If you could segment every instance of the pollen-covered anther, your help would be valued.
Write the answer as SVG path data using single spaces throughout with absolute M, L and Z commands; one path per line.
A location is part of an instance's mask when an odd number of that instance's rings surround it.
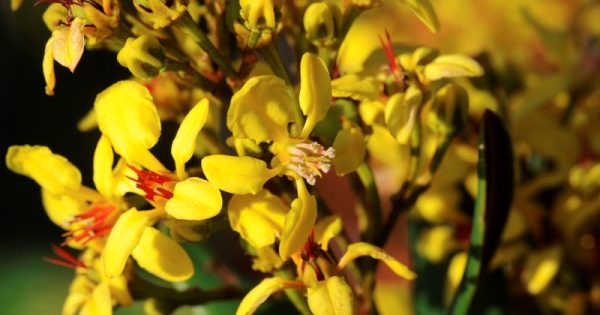
M 107 204 L 92 206 L 88 211 L 70 218 L 66 223 L 70 230 L 61 235 L 67 239 L 61 244 L 63 246 L 72 241 L 83 244 L 84 245 L 94 239 L 107 235 L 111 230 L 115 220 L 117 208 L 113 205 Z
M 316 142 L 303 142 L 288 147 L 288 152 L 291 157 L 287 167 L 290 170 L 294 172 L 306 180 L 309 185 L 314 185 L 317 177 L 321 177 L 323 173 L 327 173 L 331 168 L 331 162 L 335 155 L 335 151 L 333 147 L 326 148 L 318 143 Z
M 145 194 L 145 198 L 150 201 L 155 201 L 155 197 L 160 197 L 164 199 L 169 199 L 173 197 L 173 192 L 163 186 L 167 183 L 175 180 L 169 176 L 160 174 L 149 170 L 138 169 L 134 166 L 128 165 L 129 168 L 133 170 L 136 174 L 138 178 L 128 177 L 128 178 L 136 183 L 136 188 L 142 190 Z

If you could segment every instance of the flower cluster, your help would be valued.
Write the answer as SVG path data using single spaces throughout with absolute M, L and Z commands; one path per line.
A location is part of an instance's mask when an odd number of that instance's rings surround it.
M 238 300 L 237 314 L 254 314 L 284 291 L 293 306 L 302 314 L 419 313 L 525 312 L 520 304 L 499 304 L 502 297 L 536 299 L 539 311 L 552 314 L 576 307 L 582 313 L 600 311 L 597 240 L 600 214 L 600 132 L 598 28 L 588 21 L 600 12 L 574 14 L 571 27 L 559 31 L 540 24 L 530 13 L 523 13 L 559 63 L 548 61 L 537 69 L 483 47 L 475 51 L 413 41 L 401 44 L 397 39 L 413 31 L 438 33 L 441 24 L 430 0 L 367 1 L 191 0 L 40 0 L 48 6 L 42 18 L 51 32 L 42 63 L 47 95 L 55 94 L 54 61 L 74 72 L 86 48 L 114 51 L 118 64 L 128 69 L 132 76 L 98 92 L 89 114 L 78 125 L 82 131 L 97 129 L 100 133 L 93 159 L 93 187 L 83 186 L 81 171 L 66 158 L 41 145 L 13 145 L 8 150 L 5 163 L 11 171 L 32 178 L 41 188 L 43 205 L 51 221 L 65 230 L 63 243 L 52 247 L 59 257 L 46 260 L 76 270 L 62 314 L 112 314 L 113 310 L 144 299 L 148 314 L 167 314 L 182 305 L 202 305 L 213 300 Z M 189 247 L 210 243 L 212 234 L 236 233 L 230 248 L 251 265 L 252 274 L 232 268 L 228 286 L 211 291 L 164 285 L 189 282 L 199 267 Z M 507 288 L 502 295 L 476 299 L 499 283 Z M 407 29 L 385 24 L 391 18 L 418 22 Z M 383 293 L 390 281 L 382 273 L 390 271 L 404 281 Z M 160 133 L 164 122 L 179 125 L 174 137 Z M 397 226 L 410 238 L 407 247 L 393 231 Z M 170 158 L 157 147 L 159 140 L 170 144 Z M 415 303 L 397 304 L 404 291 Z M 76 257 L 66 247 L 80 251 Z M 458 30 L 460 23 L 448 21 Z M 460 37 L 442 32 L 439 36 Z

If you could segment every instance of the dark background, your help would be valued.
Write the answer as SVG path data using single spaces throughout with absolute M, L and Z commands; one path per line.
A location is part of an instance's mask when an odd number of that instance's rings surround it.
M 3 159 L 9 146 L 17 144 L 46 145 L 54 152 L 66 157 L 81 170 L 84 184 L 91 185 L 93 150 L 100 134 L 96 130 L 84 133 L 77 130 L 77 122 L 92 108 L 95 95 L 116 81 L 128 77 L 128 71 L 116 62 L 116 54 L 105 51 L 92 51 L 86 50 L 74 73 L 55 62 L 56 82 L 55 96 L 47 96 L 44 92 L 45 84 L 41 66 L 45 43 L 51 34 L 42 21 L 41 16 L 47 5 L 43 4 L 34 7 L 32 1 L 25 1 L 17 12 L 10 12 L 9 1 L 2 1 L 0 25 L 0 89 L 2 112 L 1 116 L 2 136 L 1 154 Z M 48 220 L 42 207 L 39 187 L 32 179 L 11 173 L 2 162 L 1 172 L 3 201 L 0 210 L 4 218 L 1 221 L 0 233 L 2 247 L 17 245 L 26 242 L 48 242 L 59 242 L 61 230 Z

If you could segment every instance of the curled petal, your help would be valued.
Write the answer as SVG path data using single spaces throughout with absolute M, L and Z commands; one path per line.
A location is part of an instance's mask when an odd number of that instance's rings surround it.
M 332 215 L 322 219 L 316 224 L 315 229 L 315 241 L 320 244 L 323 249 L 327 251 L 329 241 L 340 233 L 342 229 L 342 221 L 340 217 L 336 215 Z
M 333 145 L 336 154 L 333 159 L 333 163 L 335 166 L 336 174 L 342 176 L 352 172 L 358 168 L 362 162 L 363 162 L 366 150 L 365 138 L 360 128 L 352 127 L 351 128 L 340 130 L 336 136 Z
M 81 311 L 81 314 L 90 315 L 112 315 L 112 302 L 109 288 L 107 283 L 102 282 L 96 286 L 92 292 L 91 296 L 89 296 Z
M 397 275 L 409 280 L 416 278 L 416 274 L 413 272 L 406 266 L 395 259 L 379 248 L 370 244 L 362 242 L 350 244 L 344 256 L 340 260 L 338 264 L 339 268 L 344 268 L 349 263 L 358 257 L 367 256 L 383 261 Z
M 46 42 L 42 65 L 43 73 L 46 84 L 45 91 L 46 95 L 54 95 L 54 90 L 56 82 L 54 66 L 54 59 L 53 46 L 54 38 L 52 37 Z
M 470 77 L 483 75 L 484 71 L 482 67 L 474 60 L 464 55 L 453 54 L 451 55 L 443 55 L 438 57 L 432 62 L 425 66 L 424 70 L 424 74 L 427 80 L 432 81 L 438 80 L 443 78 L 462 77 Z

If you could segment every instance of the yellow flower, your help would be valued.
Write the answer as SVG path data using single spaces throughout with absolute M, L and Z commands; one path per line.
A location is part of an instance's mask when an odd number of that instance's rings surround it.
M 265 182 L 276 175 L 286 175 L 293 179 L 304 178 L 309 184 L 314 185 L 317 177 L 329 171 L 335 153 L 333 148 L 326 148 L 319 143 L 310 141 L 308 137 L 317 123 L 324 118 L 331 104 L 331 84 L 326 66 L 315 54 L 305 53 L 301 61 L 301 79 L 299 105 L 306 118 L 304 126 L 295 126 L 301 131 L 299 136 L 289 135 L 288 124 L 294 121 L 293 107 L 294 101 L 284 81 L 272 75 L 254 77 L 247 81 L 241 89 L 233 95 L 227 117 L 227 125 L 235 138 L 250 139 L 258 143 L 264 142 L 271 143 L 270 149 L 275 156 L 271 163 L 272 168 L 268 168 L 264 161 L 251 157 L 238 157 L 222 155 L 213 155 L 205 157 L 202 161 L 202 166 L 209 181 L 224 191 L 236 194 L 256 193 L 261 190 Z
M 184 281 L 193 275 L 193 268 L 190 258 L 180 245 L 151 226 L 159 220 L 170 217 L 181 220 L 204 220 L 215 216 L 221 211 L 222 203 L 220 192 L 207 181 L 196 177 L 188 177 L 184 164 L 193 156 L 197 135 L 204 124 L 208 115 L 209 103 L 207 99 L 200 101 L 183 120 L 171 146 L 171 153 L 175 162 L 175 173 L 168 171 L 162 164 L 149 150 L 158 140 L 161 128 L 159 117 L 149 92 L 144 86 L 133 81 L 122 81 L 113 85 L 97 96 L 94 106 L 100 131 L 108 140 L 114 149 L 128 164 L 136 174 L 130 178 L 135 182 L 137 187 L 154 208 L 148 211 L 139 211 L 134 208 L 123 214 L 116 223 L 108 239 L 103 256 L 106 273 L 110 276 L 119 276 L 131 254 L 139 265 L 154 274 L 168 281 Z
M 85 245 L 96 246 L 103 244 L 103 239 L 110 231 L 122 211 L 127 209 L 122 197 L 128 190 L 121 185 L 126 179 L 119 164 L 113 171 L 113 154 L 107 139 L 103 137 L 98 142 L 94 155 L 93 178 L 97 191 L 81 184 L 81 172 L 65 158 L 52 152 L 46 146 L 10 146 L 6 156 L 6 164 L 9 169 L 16 173 L 27 176 L 35 180 L 42 187 L 42 199 L 44 207 L 51 221 L 67 230 L 65 243 L 75 247 L 81 247 Z
M 72 282 L 66 299 L 63 306 L 62 315 L 87 314 L 110 315 L 114 304 L 125 306 L 131 305 L 133 300 L 128 288 L 128 279 L 132 271 L 132 266 L 130 265 L 127 273 L 115 278 L 107 278 L 104 274 L 100 259 L 100 255 L 97 251 L 90 249 L 85 250 L 81 255 L 79 259 L 63 249 L 57 246 L 53 246 L 53 250 L 59 258 L 45 258 L 48 262 L 74 269 L 76 273 L 75 277 Z
M 404 265 L 377 247 L 363 242 L 351 244 L 336 265 L 333 260 L 327 252 L 327 245 L 330 239 L 339 233 L 342 228 L 341 220 L 336 217 L 330 217 L 319 222 L 304 244 L 301 250 L 297 251 L 292 257 L 298 269 L 298 280 L 291 281 L 277 277 L 266 278 L 248 293 L 242 301 L 236 313 L 238 315 L 253 314 L 260 305 L 271 295 L 279 291 L 290 288 L 295 288 L 307 291 L 307 298 L 309 307 L 313 314 L 355 314 L 354 303 L 354 294 L 346 281 L 340 274 L 340 270 L 358 257 L 367 256 L 383 261 L 395 274 L 410 280 L 417 276 Z

